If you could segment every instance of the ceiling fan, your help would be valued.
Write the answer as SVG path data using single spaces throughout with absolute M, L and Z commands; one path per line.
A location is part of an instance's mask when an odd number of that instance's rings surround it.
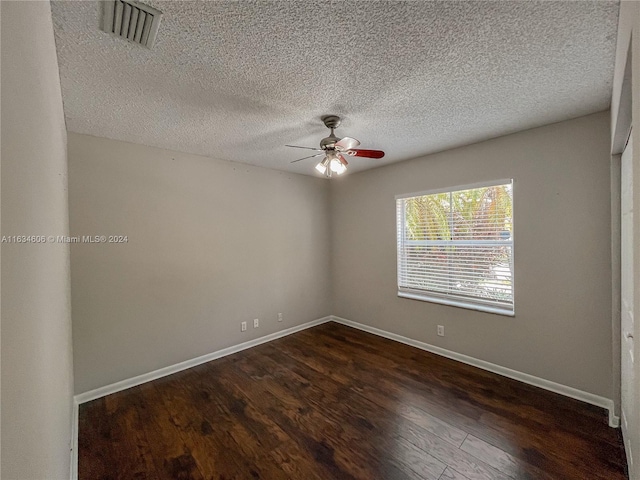
M 334 135 L 334 131 L 341 123 L 340 117 L 335 115 L 329 115 L 322 117 L 325 126 L 331 130 L 330 136 L 323 138 L 320 142 L 320 148 L 305 147 L 292 145 L 284 145 L 288 147 L 306 149 L 321 152 L 316 154 L 305 157 L 292 161 L 291 163 L 323 155 L 326 155 L 315 167 L 317 171 L 329 177 L 334 173 L 340 175 L 345 172 L 348 164 L 345 155 L 378 159 L 384 157 L 385 153 L 380 150 L 357 149 L 361 142 L 353 138 L 348 137 L 340 138 Z

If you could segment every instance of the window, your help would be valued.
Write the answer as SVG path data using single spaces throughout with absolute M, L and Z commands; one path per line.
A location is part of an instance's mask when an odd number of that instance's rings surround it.
M 495 183 L 457 188 L 396 197 L 397 218 L 398 296 L 508 315 L 514 315 L 513 274 L 513 205 L 512 180 L 505 180 Z

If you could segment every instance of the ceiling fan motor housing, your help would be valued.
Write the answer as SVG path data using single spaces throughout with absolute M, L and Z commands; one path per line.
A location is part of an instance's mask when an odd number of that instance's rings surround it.
M 335 149 L 335 145 L 340 139 L 341 138 L 337 137 L 332 133 L 332 135 L 329 136 L 324 138 L 320 141 L 320 148 L 323 150 L 333 150 Z

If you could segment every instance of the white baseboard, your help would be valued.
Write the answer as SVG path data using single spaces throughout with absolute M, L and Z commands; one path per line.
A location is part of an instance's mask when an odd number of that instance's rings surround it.
M 207 354 L 128 379 L 123 380 L 112 384 L 79 394 L 74 397 L 76 403 L 81 404 L 154 380 L 182 371 L 219 358 L 236 353 L 249 348 L 284 337 L 297 332 L 331 321 L 331 316 L 321 318 L 252 340 Z
M 620 419 L 614 413 L 614 405 L 613 400 L 550 381 L 475 358 L 393 333 L 339 317 L 331 315 L 330 319 L 335 322 L 411 346 L 485 370 L 572 398 L 601 407 L 608 410 L 609 427 L 619 427 Z
M 614 414 L 614 405 L 613 400 L 607 399 L 606 400 L 611 403 L 609 407 L 603 407 L 608 409 L 609 426 L 613 428 L 619 428 L 620 426 L 620 417 Z

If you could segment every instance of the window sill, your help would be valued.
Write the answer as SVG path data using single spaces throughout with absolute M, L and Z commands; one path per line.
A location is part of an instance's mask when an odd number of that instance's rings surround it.
M 489 313 L 513 317 L 515 316 L 514 310 L 488 305 L 483 305 L 465 301 L 439 297 L 423 294 L 414 293 L 402 291 L 397 292 L 398 297 L 446 305 Z

